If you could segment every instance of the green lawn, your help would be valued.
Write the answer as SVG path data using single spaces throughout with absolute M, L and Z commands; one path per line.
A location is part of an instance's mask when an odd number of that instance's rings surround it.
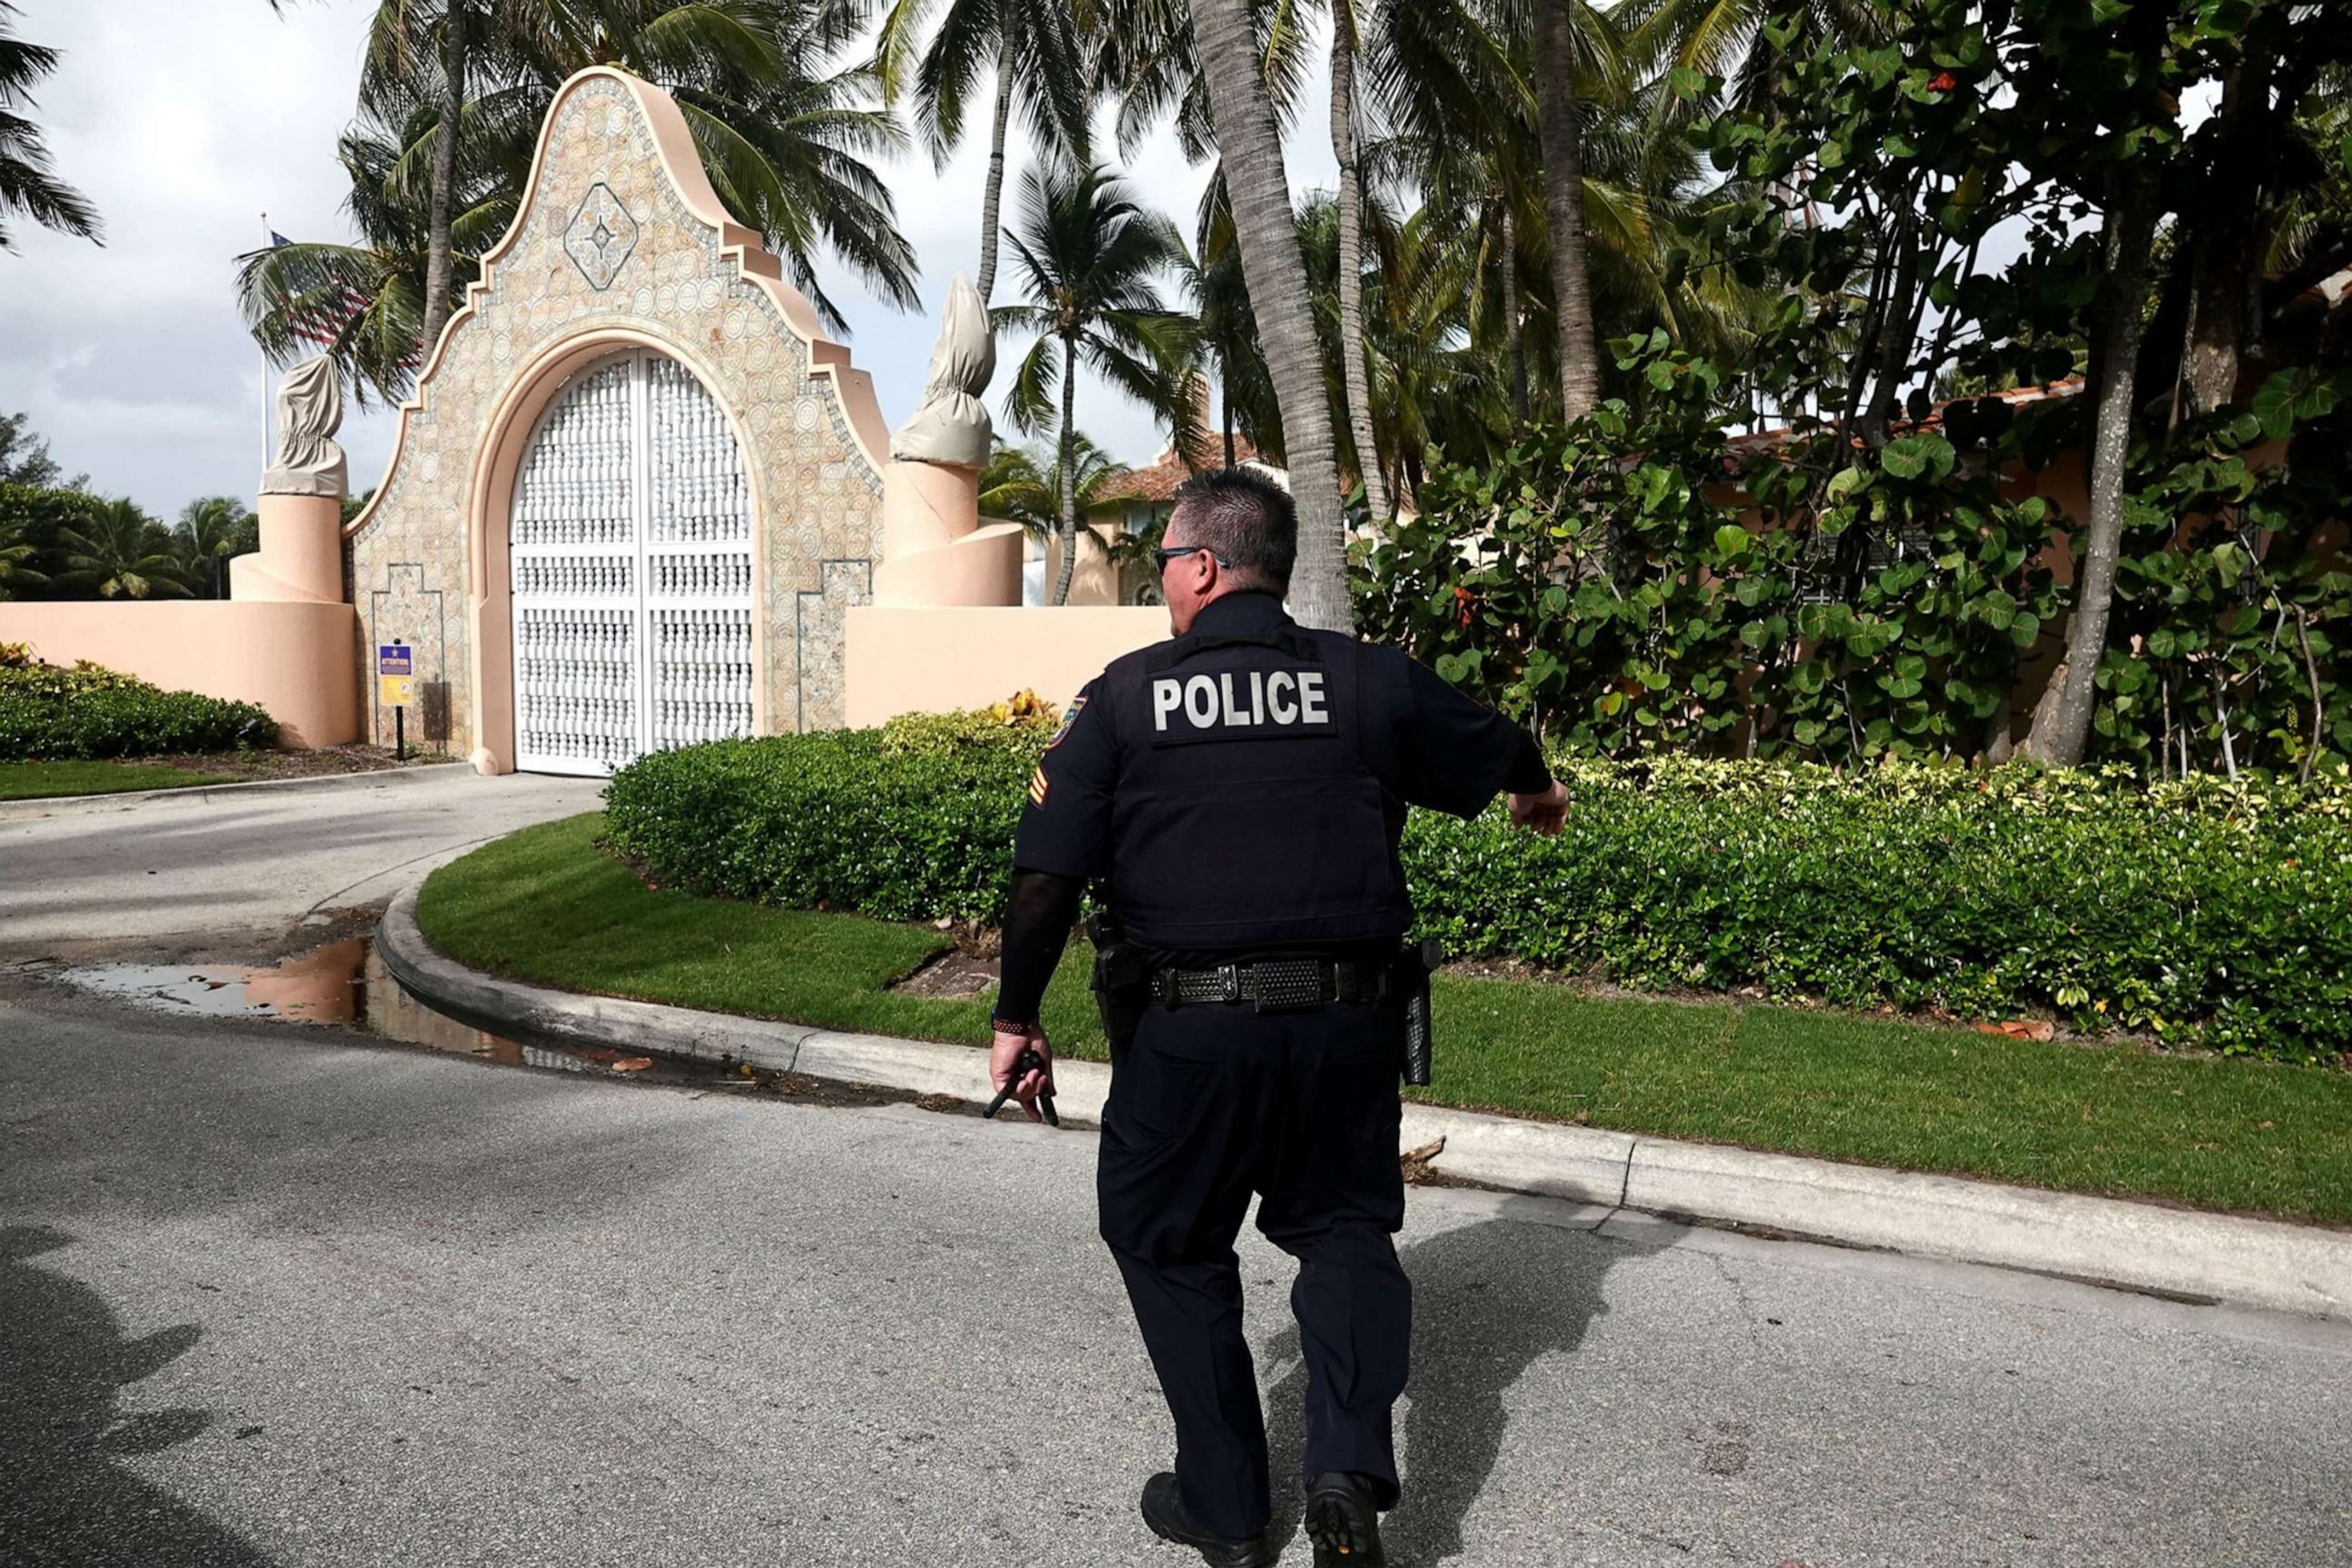
M 237 782 L 233 774 L 194 773 L 165 767 L 110 762 L 0 763 L 0 800 L 96 795 L 155 789 L 194 787 Z
M 1436 1000 L 1439 1058 L 1431 1101 L 1889 1166 L 1978 1175 L 2050 1187 L 2352 1223 L 2352 1073 L 2252 1061 L 2168 1057 L 2136 1048 L 2009 1039 L 1946 1027 L 1762 1006 L 1594 998 L 1558 985 L 1441 977 Z M 940 933 L 846 915 L 789 911 L 651 891 L 593 846 L 602 820 L 593 815 L 530 829 L 480 849 L 432 875 L 420 896 L 420 921 L 437 947 L 470 965 L 564 987 L 858 1030 L 977 1043 L 986 1039 L 986 1004 L 897 996 L 885 988 L 946 944 Z M 1080 944 L 1063 965 L 1045 1009 L 1047 1030 L 1063 1054 L 1100 1059 L 1106 1051 L 1085 986 L 1087 952 Z

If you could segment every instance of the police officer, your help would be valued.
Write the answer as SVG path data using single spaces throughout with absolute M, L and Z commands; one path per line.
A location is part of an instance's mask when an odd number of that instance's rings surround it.
M 1296 626 L 1282 608 L 1296 552 L 1297 516 L 1286 491 L 1247 469 L 1196 477 L 1181 490 L 1158 561 L 1175 638 L 1116 660 L 1076 700 L 1033 779 L 1017 837 L 991 1068 L 1030 1114 L 1051 1086 L 1051 1054 L 1036 1016 L 1089 879 L 1101 879 L 1150 967 L 1152 1002 L 1115 1068 L 1098 1152 L 1099 1230 L 1114 1255 L 1177 1430 L 1176 1468 L 1145 1483 L 1141 1512 L 1153 1531 L 1231 1568 L 1271 1565 L 1269 1466 L 1233 1245 L 1254 1192 L 1259 1229 L 1300 1264 L 1291 1297 L 1306 1365 L 1306 1523 L 1319 1567 L 1382 1563 L 1377 1516 L 1399 1496 L 1390 1414 L 1407 1380 L 1411 1290 L 1391 1242 L 1403 1219 L 1398 1085 L 1403 1038 L 1396 962 L 1412 915 L 1397 848 L 1408 805 L 1474 816 L 1505 789 L 1515 822 L 1549 834 L 1561 827 L 1567 800 L 1528 734 L 1402 654 Z M 1046 1065 L 1015 1073 L 1032 1049 Z

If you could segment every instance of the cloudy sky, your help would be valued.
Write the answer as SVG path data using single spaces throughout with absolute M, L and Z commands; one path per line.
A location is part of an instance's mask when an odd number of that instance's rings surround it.
M 195 496 L 252 493 L 263 458 L 264 367 L 235 310 L 232 258 L 263 242 L 264 224 L 297 239 L 352 237 L 341 209 L 348 185 L 333 156 L 336 136 L 351 117 L 369 0 L 313 0 L 276 17 L 263 0 L 22 0 L 17 37 L 66 51 L 60 69 L 39 90 L 37 112 L 59 174 L 94 201 L 107 223 L 103 248 L 16 223 L 16 253 L 0 255 L 0 411 L 25 410 L 68 474 L 88 470 L 92 487 L 169 517 Z M 836 270 L 827 286 L 850 320 L 855 361 L 874 374 L 884 413 L 895 425 L 919 396 L 940 303 L 956 270 L 976 271 L 984 146 L 971 141 L 943 173 L 915 153 L 887 168 L 903 226 L 921 262 L 924 316 L 903 315 L 878 303 Z M 1165 444 L 1148 416 L 1097 384 L 1081 381 L 1080 424 L 1120 458 L 1145 462 Z M 1189 167 L 1165 133 L 1129 168 L 1139 188 L 1191 230 L 1207 171 Z M 352 413 L 343 429 L 355 488 L 374 485 L 391 451 L 393 416 Z M 1290 137 L 1293 185 L 1329 187 L 1335 167 L 1315 116 Z

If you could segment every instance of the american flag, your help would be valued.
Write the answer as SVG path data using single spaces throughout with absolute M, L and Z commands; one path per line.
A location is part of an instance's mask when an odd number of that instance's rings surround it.
M 331 317 L 315 302 L 306 310 L 302 323 L 292 328 L 292 336 L 323 348 L 332 348 L 351 321 L 367 311 L 370 302 L 365 298 L 346 289 L 343 292 L 342 311 Z M 296 243 L 272 228 L 268 228 L 269 249 L 284 248 Z

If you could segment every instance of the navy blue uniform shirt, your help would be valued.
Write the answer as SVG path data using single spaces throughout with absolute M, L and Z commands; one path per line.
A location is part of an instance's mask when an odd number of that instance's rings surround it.
M 1534 740 L 1507 719 L 1465 696 L 1429 668 L 1396 650 L 1300 633 L 1271 593 L 1242 591 L 1222 596 L 1202 608 L 1187 637 L 1214 645 L 1227 638 L 1307 637 L 1353 654 L 1353 679 L 1308 668 L 1295 675 L 1203 680 L 1189 664 L 1147 679 L 1137 674 L 1154 649 L 1117 663 L 1076 700 L 1033 778 L 1016 837 L 1014 904 L 1008 924 L 999 1017 L 1029 1021 L 1067 934 L 1079 885 L 1108 879 L 1119 903 L 1118 846 L 1122 781 L 1133 789 L 1153 765 L 1148 750 L 1208 721 L 1254 739 L 1277 740 L 1336 729 L 1348 734 L 1357 772 L 1377 781 L 1385 840 L 1360 852 L 1394 858 L 1408 806 L 1418 805 L 1471 818 L 1485 809 L 1497 792 L 1540 794 L 1552 781 Z M 1243 948 L 1146 947 L 1152 962 L 1184 965 L 1227 961 L 1285 943 L 1258 942 Z M 1339 956 L 1352 956 L 1385 942 L 1300 942 L 1294 944 Z M 1328 703 L 1352 684 L 1353 712 L 1332 713 Z M 1048 943 L 1052 954 L 1016 952 L 1016 947 Z M 1398 932 L 1410 910 L 1402 902 L 1400 877 Z M 1122 701 L 1139 710 L 1114 715 L 1110 707 Z

